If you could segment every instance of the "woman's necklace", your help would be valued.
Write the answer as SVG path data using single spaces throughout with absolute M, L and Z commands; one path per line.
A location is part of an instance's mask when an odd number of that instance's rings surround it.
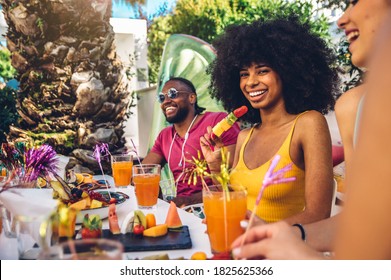
M 179 163 L 178 166 L 182 166 L 183 165 L 183 169 L 184 171 L 184 166 L 183 161 L 184 163 L 184 149 L 189 136 L 189 132 L 193 125 L 198 115 L 199 114 L 196 114 L 186 132 L 184 136 L 184 141 L 181 148 L 181 158 Z M 169 169 L 171 170 L 170 165 L 170 161 L 173 144 L 178 133 L 176 131 L 171 142 L 169 150 L 168 159 L 167 161 Z

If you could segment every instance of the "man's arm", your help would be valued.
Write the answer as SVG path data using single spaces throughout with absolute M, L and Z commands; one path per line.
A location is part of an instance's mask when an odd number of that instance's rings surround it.
M 158 164 L 162 165 L 166 162 L 165 161 L 164 157 L 159 154 L 158 154 L 154 152 L 149 152 L 143 160 L 142 163 L 145 164 Z
M 176 197 L 171 201 L 175 202 L 176 206 L 180 208 L 182 208 L 188 205 L 196 204 L 204 202 L 202 200 L 202 192 L 198 192 L 188 196 L 178 196 Z

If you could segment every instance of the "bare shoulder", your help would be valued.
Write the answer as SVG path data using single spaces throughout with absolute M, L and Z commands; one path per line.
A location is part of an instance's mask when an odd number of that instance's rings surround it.
M 251 128 L 246 128 L 242 130 L 241 130 L 238 135 L 237 140 L 236 147 L 237 149 L 241 147 L 245 140 L 248 135 L 249 135 Z
M 304 129 L 308 129 L 316 127 L 320 125 L 324 125 L 327 124 L 326 118 L 319 112 L 314 110 L 311 110 L 300 116 L 298 120 L 296 126 L 303 127 Z
M 318 111 L 311 110 L 300 116 L 296 123 L 295 130 L 294 134 L 296 139 L 303 143 L 308 141 L 312 142 L 314 139 L 318 139 L 323 138 L 327 136 L 330 137 L 330 134 L 326 118 Z
M 251 130 L 251 126 L 250 128 L 246 128 L 240 131 L 238 135 L 237 142 L 238 143 L 243 143 L 246 137 L 247 137 Z
M 357 106 L 361 98 L 366 90 L 365 85 L 362 85 L 355 87 L 347 91 L 343 94 L 341 96 L 336 102 L 335 109 L 335 111 L 337 115 L 341 115 L 348 112 L 349 111 L 351 112 L 352 110 L 356 111 Z

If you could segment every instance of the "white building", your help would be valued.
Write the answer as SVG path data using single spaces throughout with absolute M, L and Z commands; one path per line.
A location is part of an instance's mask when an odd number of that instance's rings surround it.
M 0 44 L 4 46 L 5 46 L 5 40 L 4 36 L 7 30 L 7 26 L 6 22 L 4 18 L 4 15 L 1 9 L 1 6 L 0 9 Z
M 135 75 L 131 79 L 131 91 L 138 91 L 148 87 L 147 43 L 147 24 L 145 20 L 119 18 L 111 18 L 110 22 L 115 33 L 115 42 L 117 54 L 123 63 L 125 68 L 130 67 Z M 125 127 L 125 137 L 128 147 L 132 147 L 130 140 L 131 138 L 141 156 L 145 156 L 148 143 L 145 139 L 148 139 L 148 130 L 152 123 L 149 119 L 152 115 L 150 109 L 151 105 L 145 104 L 145 95 L 153 94 L 144 90 L 139 93 L 140 100 L 136 100 L 137 106 L 132 109 L 132 114 L 128 120 Z

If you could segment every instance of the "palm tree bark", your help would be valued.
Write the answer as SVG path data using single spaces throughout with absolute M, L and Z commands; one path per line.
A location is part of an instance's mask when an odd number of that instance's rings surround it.
M 130 93 L 128 80 L 122 65 L 117 58 L 114 45 L 114 33 L 109 21 L 111 14 L 111 1 L 103 0 L 12 0 L 0 0 L 8 27 L 6 36 L 7 46 L 12 55 L 12 65 L 17 69 L 20 86 L 17 101 L 17 108 L 22 120 L 10 128 L 9 141 L 32 141 L 36 144 L 49 143 L 60 153 L 73 156 L 76 149 L 92 150 L 97 142 L 109 143 L 110 149 L 119 149 L 125 145 L 123 123 L 129 113 L 129 109 L 133 104 L 133 99 Z

